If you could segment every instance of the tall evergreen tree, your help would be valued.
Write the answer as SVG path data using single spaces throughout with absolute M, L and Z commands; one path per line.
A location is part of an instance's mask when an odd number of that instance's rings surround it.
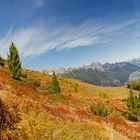
M 21 75 L 21 64 L 20 59 L 18 53 L 18 51 L 13 42 L 10 44 L 8 58 L 7 62 L 8 66 L 8 72 L 10 76 L 11 77 L 15 79 L 19 80 Z
M 52 80 L 52 87 L 55 93 L 60 93 L 60 86 L 56 76 L 54 72 L 53 71 Z

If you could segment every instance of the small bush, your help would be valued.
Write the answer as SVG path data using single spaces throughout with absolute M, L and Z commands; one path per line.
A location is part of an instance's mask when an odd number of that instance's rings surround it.
M 140 91 L 140 80 L 136 81 L 132 81 L 128 82 L 127 87 L 132 89 Z
M 101 98 L 108 98 L 108 94 L 105 92 L 100 92 L 99 95 Z
M 27 78 L 27 74 L 23 74 L 22 72 L 21 77 L 23 78 Z
M 59 94 L 61 92 L 59 83 L 57 79 L 57 77 L 54 72 L 52 76 L 52 80 L 51 84 L 47 84 L 42 86 L 40 89 L 45 90 L 50 90 L 54 92 L 55 94 Z
M 47 84 L 42 86 L 39 88 L 42 90 L 53 90 L 53 88 L 51 84 Z
M 74 92 L 78 93 L 76 92 L 78 92 L 79 84 L 78 83 L 74 83 L 73 85 L 74 89 Z
M 74 92 L 78 93 L 80 85 L 80 84 L 76 82 L 73 80 L 63 77 L 61 77 L 60 80 L 65 83 L 69 84 L 73 87 L 74 91 Z
M 102 104 L 98 103 L 99 104 L 94 104 L 90 106 L 90 110 L 94 115 L 101 116 L 107 116 L 109 113 L 107 108 Z
M 5 59 L 0 56 L 0 66 L 4 66 L 6 61 Z
M 139 93 L 139 97 L 134 95 L 131 89 L 130 92 L 130 93 L 127 99 L 128 112 L 128 116 L 127 116 L 129 120 L 135 121 L 139 121 L 140 119 L 140 95 Z
M 40 80 L 33 78 L 29 78 L 28 81 L 30 83 L 37 87 L 41 86 L 40 85 Z

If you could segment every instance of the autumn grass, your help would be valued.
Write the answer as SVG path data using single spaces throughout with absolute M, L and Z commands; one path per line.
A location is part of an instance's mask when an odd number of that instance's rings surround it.
M 127 111 L 127 107 L 124 101 L 127 97 L 130 91 L 125 87 L 103 87 L 87 84 L 77 81 L 60 77 L 58 79 L 60 84 L 61 90 L 61 94 L 57 96 L 47 89 L 48 90 L 41 90 L 41 88 L 28 83 L 26 78 L 21 81 L 17 81 L 10 78 L 7 74 L 5 69 L 0 69 L 0 85 L 2 89 L 0 91 L 0 98 L 6 103 L 17 106 L 19 111 L 19 115 L 18 116 L 22 119 L 17 123 L 13 124 L 15 129 L 9 131 L 10 135 L 10 139 L 15 140 L 73 140 L 111 140 L 113 136 L 113 140 L 126 140 L 130 138 L 138 139 L 139 130 L 138 123 L 128 122 L 120 115 L 119 118 L 115 117 L 121 111 Z M 33 77 L 40 80 L 41 86 L 47 84 L 51 84 L 51 76 L 44 72 L 32 71 L 24 69 L 22 74 L 27 74 L 27 77 Z M 104 104 L 111 113 L 105 119 L 105 117 L 93 115 L 90 111 L 90 105 L 99 103 Z M 131 130 L 133 133 L 132 137 L 129 135 Z M 11 109 L 14 114 L 18 112 Z M 3 138 L 2 140 L 7 140 L 7 138 Z M 138 94 L 135 90 L 134 94 Z

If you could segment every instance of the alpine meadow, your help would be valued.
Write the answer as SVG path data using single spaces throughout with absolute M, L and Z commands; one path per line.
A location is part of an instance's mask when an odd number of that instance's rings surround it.
M 25 0 L 21 1 L 17 0 L 12 1 L 6 0 L 0 0 L 0 17 L 1 21 L 0 26 L 0 140 L 140 140 L 140 27 L 140 0 L 119 0 L 115 1 L 111 0 L 36 0 Z

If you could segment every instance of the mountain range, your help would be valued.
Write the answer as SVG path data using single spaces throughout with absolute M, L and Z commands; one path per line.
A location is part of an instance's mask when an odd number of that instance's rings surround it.
M 100 62 L 94 62 L 89 65 L 84 65 L 80 67 L 75 68 L 71 68 L 65 69 L 66 68 L 54 69 L 50 69 L 47 71 L 51 72 L 54 71 L 59 75 L 75 79 L 92 84 L 94 84 L 102 86 L 121 86 L 125 84 L 130 80 L 133 80 L 140 79 L 140 59 L 135 59 L 124 62 L 110 63 L 101 64 Z
M 140 67 L 140 58 L 135 58 L 137 59 L 134 59 L 126 61 L 126 62 L 136 65 Z

